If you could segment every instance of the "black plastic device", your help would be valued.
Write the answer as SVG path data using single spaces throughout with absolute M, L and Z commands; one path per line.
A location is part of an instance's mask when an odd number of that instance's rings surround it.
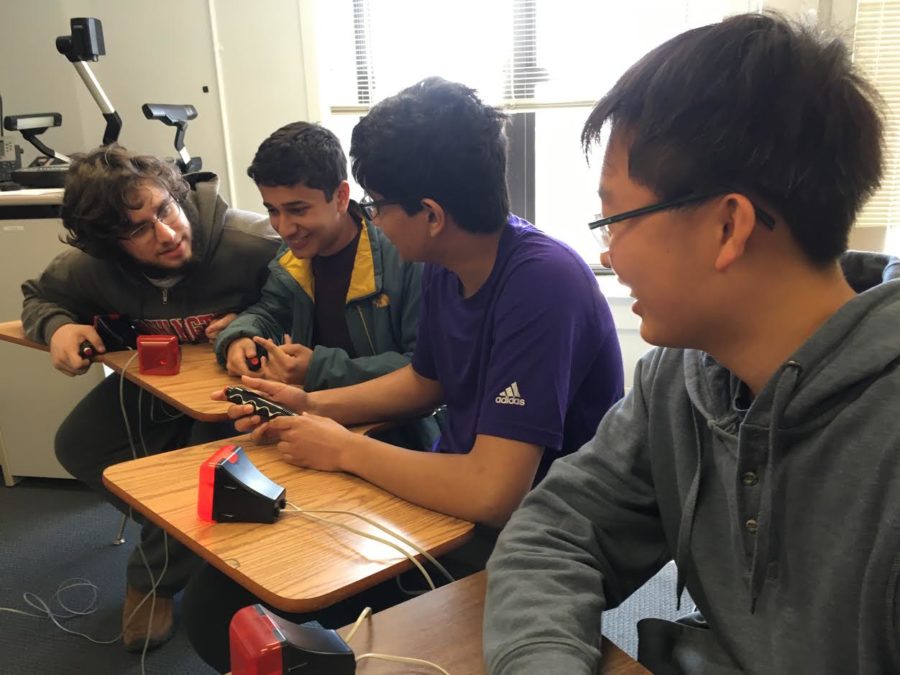
M 286 490 L 263 475 L 247 456 L 241 446 L 227 445 L 217 450 L 200 468 L 198 503 L 198 514 L 201 519 L 209 521 L 274 523 L 286 505 Z
M 281 416 L 292 416 L 296 414 L 292 411 L 244 387 L 238 386 L 230 386 L 225 389 L 226 398 L 231 402 L 240 405 L 251 404 L 254 408 L 255 413 L 265 420 Z

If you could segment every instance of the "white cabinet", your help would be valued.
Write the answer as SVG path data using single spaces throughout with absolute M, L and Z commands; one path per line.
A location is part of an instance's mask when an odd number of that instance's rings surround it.
M 49 353 L 5 342 L 0 342 L 0 460 L 6 485 L 12 485 L 21 477 L 70 477 L 54 458 L 54 437 L 58 426 L 78 401 L 104 377 L 102 366 L 95 365 L 83 376 L 70 379 L 50 366 Z M 16 320 L 21 316 L 21 283 L 40 274 L 53 257 L 66 247 L 60 240 L 63 229 L 60 220 L 47 213 L 61 198 L 61 190 L 27 191 L 0 193 L 0 321 Z

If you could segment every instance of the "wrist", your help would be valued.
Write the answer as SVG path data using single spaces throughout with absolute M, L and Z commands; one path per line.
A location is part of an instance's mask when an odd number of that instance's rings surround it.
M 354 459 L 359 456 L 359 446 L 369 439 L 364 435 L 347 430 L 348 437 L 346 442 L 342 443 L 336 458 L 339 471 L 356 475 L 359 475 Z

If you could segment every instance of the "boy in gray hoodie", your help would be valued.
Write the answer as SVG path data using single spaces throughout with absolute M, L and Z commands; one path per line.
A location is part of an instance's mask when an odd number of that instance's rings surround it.
M 677 623 L 647 618 L 639 623 L 639 660 L 655 673 L 879 673 L 900 671 L 900 369 L 900 283 L 887 280 L 897 266 L 885 258 L 842 257 L 855 216 L 882 178 L 883 125 L 876 92 L 854 69 L 844 44 L 790 24 L 777 15 L 742 15 L 681 34 L 652 51 L 632 67 L 594 108 L 582 133 L 586 149 L 611 129 L 599 181 L 603 218 L 589 226 L 605 235 L 604 261 L 631 290 L 644 339 L 658 346 L 638 363 L 631 392 L 604 417 L 592 442 L 554 464 L 544 482 L 529 495 L 504 530 L 490 562 L 485 622 L 485 655 L 489 673 L 593 673 L 597 670 L 603 611 L 617 606 L 671 559 L 678 563 L 678 594 L 686 587 L 700 612 Z
M 212 340 L 241 310 L 256 301 L 279 241 L 265 216 L 230 208 L 218 193 L 219 180 L 213 173 L 196 173 L 183 177 L 173 166 L 155 157 L 138 155 L 120 146 L 108 146 L 78 157 L 69 171 L 62 206 L 62 218 L 70 248 L 58 255 L 38 278 L 24 282 L 22 322 L 28 338 L 49 345 L 53 366 L 71 377 L 84 373 L 92 364 L 79 350 L 86 340 L 101 353 L 114 345 L 105 345 L 91 321 L 97 315 L 121 314 L 134 322 L 137 332 L 175 335 L 182 344 Z M 134 450 L 153 454 L 234 434 L 229 425 L 207 425 L 183 416 L 129 382 L 124 382 L 120 395 L 120 378 L 109 377 L 88 393 L 60 425 L 55 438 L 56 457 L 67 470 L 127 514 L 131 510 L 101 484 L 105 467 L 131 459 Z M 144 522 L 140 541 L 129 560 L 123 618 L 123 640 L 127 650 L 142 651 L 148 632 L 150 648 L 165 642 L 174 630 L 172 599 L 200 564 L 200 559 L 152 523 Z M 156 602 L 143 601 L 157 580 Z M 127 412 L 130 431 L 123 419 L 122 408 Z

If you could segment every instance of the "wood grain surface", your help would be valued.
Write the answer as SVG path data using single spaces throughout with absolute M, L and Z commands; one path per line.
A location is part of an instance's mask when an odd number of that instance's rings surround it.
M 104 482 L 110 490 L 252 592 L 273 605 L 289 612 L 306 612 L 327 606 L 413 567 L 405 557 L 391 547 L 353 534 L 333 525 L 314 522 L 301 515 L 286 510 L 275 524 L 219 523 L 202 521 L 197 514 L 199 472 L 201 464 L 223 445 L 234 442 L 243 446 L 256 467 L 272 480 L 286 488 L 287 500 L 304 509 L 348 510 L 368 516 L 415 542 L 434 555 L 440 555 L 462 544 L 471 535 L 472 524 L 410 504 L 358 478 L 344 474 L 304 470 L 285 463 L 273 446 L 259 446 L 244 436 L 143 458 L 110 467 L 104 473 Z M 386 536 L 376 528 L 349 515 L 324 516 L 376 535 Z
M 486 580 L 486 572 L 480 572 L 375 614 L 361 624 L 349 644 L 356 655 L 371 652 L 422 659 L 436 663 L 453 675 L 484 675 L 482 631 Z M 649 671 L 604 637 L 600 673 L 607 675 L 646 675 Z M 390 675 L 398 673 L 429 675 L 437 671 L 426 667 L 372 659 L 365 659 L 357 664 L 357 675 Z M 345 639 L 351 627 L 346 626 L 338 631 Z

